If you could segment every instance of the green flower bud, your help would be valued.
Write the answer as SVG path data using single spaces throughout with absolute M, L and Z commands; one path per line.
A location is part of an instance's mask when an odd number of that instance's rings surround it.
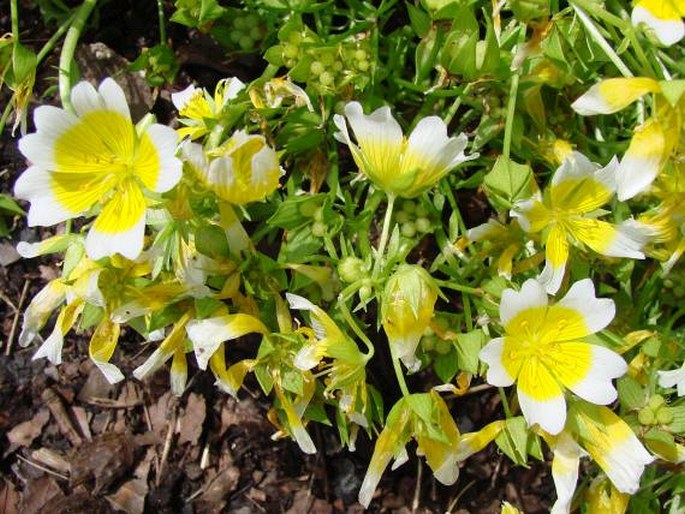
M 417 371 L 421 363 L 416 359 L 415 352 L 419 342 L 434 313 L 434 305 L 437 300 L 438 288 L 434 281 L 427 271 L 418 265 L 409 265 L 403 264 L 388 280 L 382 297 L 381 321 L 387 336 L 393 357 L 401 360 L 410 371 Z
M 342 259 L 339 263 L 337 268 L 338 274 L 343 281 L 347 283 L 355 282 L 364 278 L 367 271 L 363 260 L 353 256 L 349 256 Z
M 651 410 L 656 412 L 661 407 L 666 404 L 664 397 L 660 395 L 655 395 L 649 398 L 648 405 Z
M 643 425 L 653 425 L 656 420 L 654 413 L 650 408 L 644 408 L 639 411 L 638 416 L 638 421 Z

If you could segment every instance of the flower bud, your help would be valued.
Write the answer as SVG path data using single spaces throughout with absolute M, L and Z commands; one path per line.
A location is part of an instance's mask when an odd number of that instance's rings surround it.
M 417 371 L 421 363 L 414 357 L 417 346 L 434 313 L 434 306 L 437 299 L 438 289 L 432 278 L 426 270 L 417 265 L 402 265 L 388 280 L 383 294 L 382 313 L 382 324 L 387 336 L 393 357 L 401 360 L 410 371 Z

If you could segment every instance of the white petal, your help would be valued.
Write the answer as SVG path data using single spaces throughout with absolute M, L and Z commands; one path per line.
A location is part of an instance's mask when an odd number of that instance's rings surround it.
M 130 119 L 130 112 L 127 100 L 124 91 L 114 79 L 110 78 L 106 78 L 99 86 L 98 91 L 104 101 L 107 108 L 109 110 L 118 112 L 128 119 Z
M 90 112 L 96 111 L 107 110 L 107 105 L 102 97 L 88 81 L 81 81 L 73 87 L 71 94 L 71 100 L 74 110 L 79 117 L 82 117 Z
M 181 151 L 182 159 L 190 165 L 194 172 L 203 176 L 208 168 L 208 162 L 202 146 L 200 144 L 194 143 L 187 139 L 181 146 Z
M 305 298 L 299 295 L 286 292 L 286 299 L 288 303 L 290 308 L 294 310 L 302 310 L 313 311 L 317 308 L 312 302 Z
M 514 379 L 503 366 L 502 361 L 502 352 L 504 344 L 504 338 L 494 338 L 479 352 L 479 358 L 488 365 L 487 376 L 487 382 L 492 385 L 499 387 L 506 387 L 510 386 L 514 383 Z
M 386 106 L 379 108 L 367 116 L 363 114 L 363 110 L 361 106 L 358 102 L 349 102 L 344 109 L 345 114 L 359 145 L 363 149 L 365 140 L 371 142 L 375 140 L 388 140 L 397 144 L 401 142 L 403 137 L 402 130 L 399 124 L 392 116 L 390 108 Z
M 150 356 L 147 360 L 133 371 L 133 374 L 136 379 L 141 380 L 153 373 L 161 367 L 173 354 L 169 352 L 162 351 L 161 348 L 157 348 Z
M 623 493 L 630 494 L 636 493 L 639 487 L 640 478 L 646 465 L 650 464 L 654 459 L 645 449 L 636 437 L 632 433 L 630 437 L 624 441 L 620 441 L 604 451 L 603 457 L 605 464 L 602 468 L 612 482 L 616 489 Z
M 587 278 L 576 282 L 572 285 L 565 297 L 559 301 L 557 305 L 572 309 L 582 315 L 590 333 L 594 333 L 608 326 L 615 316 L 615 305 L 613 300 L 604 298 L 596 298 L 594 285 L 591 279 Z
M 551 295 L 555 295 L 561 286 L 565 274 L 566 266 L 566 262 L 559 266 L 553 266 L 546 258 L 545 266 L 537 279 L 544 288 L 547 293 Z
M 48 338 L 43 343 L 35 353 L 32 358 L 34 360 L 45 357 L 53 364 L 58 365 L 62 363 L 62 352 L 64 339 L 61 331 L 57 325 L 56 325 Z
M 537 400 L 527 395 L 518 389 L 517 394 L 521 410 L 529 426 L 537 424 L 551 435 L 555 435 L 562 431 L 564 427 L 566 419 L 566 404 L 563 394 L 548 400 Z
M 619 377 L 626 373 L 627 369 L 627 365 L 621 356 L 609 349 L 596 345 L 591 345 L 592 352 L 591 361 L 591 367 L 587 372 L 586 376 L 579 382 L 568 386 L 575 394 L 591 403 L 602 405 L 607 405 L 616 400 L 617 396 L 616 390 L 611 382 L 612 379 Z
M 118 367 L 113 364 L 92 358 L 94 363 L 103 374 L 109 383 L 112 384 L 119 382 L 125 378 L 123 374 Z
M 419 154 L 438 168 L 451 168 L 466 160 L 463 152 L 467 144 L 467 136 L 462 133 L 458 137 L 448 138 L 447 133 L 447 128 L 442 119 L 436 116 L 429 116 L 420 120 L 408 138 L 406 152 Z
M 14 192 L 16 197 L 27 200 L 31 202 L 27 218 L 29 226 L 51 226 L 77 216 L 82 213 L 73 213 L 64 208 L 55 196 L 51 187 L 51 173 L 41 168 L 34 166 L 24 171 L 15 183 Z
M 505 325 L 520 312 L 527 309 L 535 307 L 543 307 L 548 305 L 548 297 L 542 285 L 537 280 L 529 279 L 524 282 L 519 292 L 512 289 L 506 289 L 503 291 L 500 305 L 500 318 L 503 325 Z
M 190 85 L 182 91 L 171 94 L 172 103 L 176 108 L 179 111 L 183 109 L 191 99 L 197 90 L 196 86 Z
M 166 126 L 159 124 L 153 124 L 148 129 L 146 133 L 149 135 L 158 153 L 160 170 L 157 182 L 153 191 L 160 192 L 166 192 L 175 186 L 181 178 L 182 174 L 182 164 L 180 160 L 175 157 L 177 147 L 178 139 L 177 133 L 172 129 Z
M 36 127 L 36 131 L 53 140 L 58 138 L 75 124 L 79 122 L 78 117 L 71 113 L 63 109 L 52 106 L 40 106 L 34 110 L 34 123 Z
M 685 365 L 679 369 L 667 371 L 657 371 L 658 377 L 658 382 L 661 387 L 667 388 L 677 386 L 677 393 L 679 397 L 685 395 Z
M 656 37 L 663 46 L 670 46 L 680 41 L 685 35 L 685 25 L 682 20 L 668 19 L 661 19 L 656 17 L 648 10 L 643 7 L 637 6 L 633 9 L 631 16 L 631 21 L 634 26 L 645 24 L 648 28 Z M 677 0 L 672 3 L 675 5 Z
M 623 257 L 637 259 L 644 259 L 645 255 L 641 250 L 644 245 L 648 242 L 652 231 L 642 224 L 632 219 L 627 220 L 616 227 L 615 237 L 603 251 L 602 254 L 611 257 Z
M 573 151 L 569 156 L 565 158 L 554 174 L 551 183 L 553 187 L 562 182 L 572 179 L 581 179 L 590 177 L 601 167 L 592 162 L 585 156 L 579 152 Z
M 569 514 L 578 478 L 578 472 L 580 456 L 580 449 L 577 444 L 567 432 L 561 432 L 554 447 L 554 456 L 552 464 L 552 474 L 557 494 L 557 498 L 549 514 Z
M 140 254 L 143 248 L 145 224 L 145 214 L 143 213 L 136 224 L 127 231 L 119 233 L 107 233 L 98 231 L 94 226 L 90 229 L 85 241 L 86 253 L 90 259 L 95 260 L 118 253 L 131 260 L 135 260 Z
M 320 359 L 319 355 L 317 353 L 317 348 L 316 344 L 305 344 L 298 352 L 293 360 L 293 363 L 295 367 L 301 370 L 308 370 L 313 368 L 319 363 Z

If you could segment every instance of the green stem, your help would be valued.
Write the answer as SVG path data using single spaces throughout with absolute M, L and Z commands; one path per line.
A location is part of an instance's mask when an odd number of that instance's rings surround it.
M 446 281 L 439 280 L 435 280 L 436 284 L 441 288 L 446 288 L 462 292 L 468 294 L 472 294 L 478 296 L 483 296 L 483 290 L 479 288 L 475 288 L 461 285 Z
M 166 21 L 164 9 L 163 0 L 157 0 L 158 16 L 159 27 L 160 39 L 160 44 L 167 46 L 167 38 Z
M 508 102 L 503 145 L 503 155 L 508 159 L 510 155 L 514 118 L 521 68 L 519 67 L 512 76 Z M 525 27 L 520 28 L 517 49 L 524 42 L 526 33 Z
M 71 78 L 71 65 L 77 44 L 86 22 L 98 0 L 85 0 L 78 9 L 71 25 L 69 28 L 63 44 L 59 62 L 59 92 L 63 107 L 69 111 L 74 111 L 71 102 L 71 91 L 72 87 Z
M 500 398 L 502 402 L 503 410 L 504 410 L 506 419 L 508 419 L 512 417 L 512 413 L 510 408 L 508 399 L 504 390 L 502 387 L 499 387 L 498 390 Z
M 577 15 L 589 34 L 602 49 L 607 56 L 617 68 L 623 76 L 629 78 L 634 76 L 632 73 L 602 35 L 589 17 L 581 7 L 574 2 L 571 3 Z
M 7 119 L 12 111 L 13 106 L 11 101 L 9 102 L 7 102 L 7 103 L 0 119 L 0 135 L 4 130 Z
M 392 356 L 393 365 L 396 376 L 403 396 L 409 396 L 409 392 L 401 366 L 400 360 Z
M 375 353 L 375 349 L 371 341 L 361 329 L 355 321 L 346 304 L 342 294 L 338 298 L 338 306 L 345 320 L 353 331 L 362 341 L 368 350 L 367 354 L 367 359 L 371 359 Z
M 13 44 L 16 45 L 19 43 L 19 24 L 18 9 L 17 0 L 11 0 L 10 4 L 11 20 L 11 27 L 13 39 Z
M 72 23 L 75 16 L 73 13 L 68 19 L 61 24 L 55 32 L 45 44 L 41 49 L 37 55 L 37 64 L 39 64 L 53 49 L 57 42 L 65 33 Z
M 388 203 L 384 218 L 380 241 L 378 246 L 375 263 L 372 272 L 372 279 L 374 282 L 380 273 L 386 246 L 387 245 L 395 199 L 395 195 L 388 193 L 387 195 L 388 199 Z

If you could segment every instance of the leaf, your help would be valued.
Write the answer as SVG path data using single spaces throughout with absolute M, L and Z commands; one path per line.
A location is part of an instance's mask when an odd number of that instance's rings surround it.
M 485 343 L 485 334 L 480 330 L 475 330 L 470 332 L 457 335 L 457 342 L 456 349 L 459 361 L 459 368 L 474 375 L 478 373 L 479 363 L 479 359 L 478 355 Z
M 627 375 L 617 380 L 617 387 L 619 399 L 622 407 L 627 410 L 632 410 L 644 406 L 645 402 L 645 393 L 642 386 L 633 378 Z
M 458 361 L 456 352 L 454 348 L 451 348 L 447 354 L 442 355 L 438 355 L 435 359 L 433 364 L 434 370 L 442 382 L 447 383 L 451 382 L 451 381 L 458 371 Z
M 490 199 L 496 208 L 504 210 L 511 208 L 516 201 L 528 198 L 532 195 L 533 175 L 531 167 L 528 165 L 516 163 L 503 155 L 499 156 L 492 169 L 484 178 L 483 183 Z
M 0 194 L 0 210 L 3 210 L 13 214 L 22 215 L 26 214 L 24 210 L 9 196 L 5 194 Z
M 527 461 L 528 431 L 527 425 L 525 419 L 521 416 L 517 416 L 506 420 L 506 427 L 497 437 L 495 441 L 499 448 L 514 462 L 519 465 L 526 465 Z
M 428 34 L 431 27 L 431 20 L 428 13 L 410 3 L 406 3 L 407 7 L 411 26 L 418 37 L 423 38 Z
M 652 452 L 656 453 L 663 458 L 674 463 L 678 461 L 678 452 L 676 443 L 672 435 L 653 428 L 645 435 L 644 440 L 646 445 Z

